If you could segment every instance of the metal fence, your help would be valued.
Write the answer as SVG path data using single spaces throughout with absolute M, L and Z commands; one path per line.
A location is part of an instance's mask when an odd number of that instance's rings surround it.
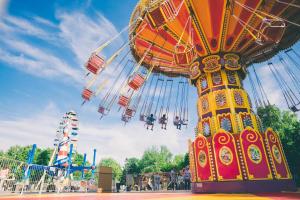
M 76 172 L 66 176 L 68 170 L 55 167 L 51 167 L 33 164 L 28 164 L 24 162 L 19 161 L 4 157 L 0 157 L 0 193 L 17 193 L 21 194 L 26 193 L 32 193 L 55 192 L 57 193 L 62 192 L 93 192 L 97 191 L 97 178 L 92 178 L 89 171 L 81 172 Z M 85 176 L 82 176 L 82 173 L 85 173 Z

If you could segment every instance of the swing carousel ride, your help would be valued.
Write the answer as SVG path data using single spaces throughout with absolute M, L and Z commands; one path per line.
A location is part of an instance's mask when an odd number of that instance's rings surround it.
M 269 102 L 264 84 L 254 66 L 257 63 L 265 62 L 281 91 L 289 109 L 298 113 L 300 106 L 299 96 L 300 92 L 299 72 L 300 68 L 299 62 L 300 54 L 291 47 L 300 39 L 300 3 L 296 0 L 211 0 L 207 1 L 191 0 L 140 0 L 132 14 L 129 25 L 94 51 L 86 64 L 88 82 L 82 93 L 83 100 L 88 101 L 102 92 L 109 80 L 105 79 L 97 85 L 97 79 L 103 75 L 107 68 L 113 68 L 113 73 L 109 79 L 114 80 L 101 100 L 98 111 L 103 116 L 107 115 L 115 102 L 122 111 L 122 121 L 127 122 L 136 114 L 140 105 L 140 120 L 153 130 L 153 124 L 158 122 L 164 130 L 170 120 L 169 112 L 171 102 L 175 102 L 173 122 L 178 129 L 188 124 L 188 93 L 189 85 L 194 85 L 198 92 L 197 108 L 198 114 L 197 134 L 194 142 L 189 141 L 190 169 L 192 176 L 192 191 L 196 193 L 203 192 L 247 192 L 293 190 L 295 186 L 278 136 L 271 128 L 263 128 L 258 116 L 254 113 L 249 95 L 243 88 L 242 80 L 247 79 L 251 87 L 255 107 L 267 106 Z M 129 40 L 125 42 L 109 58 L 105 59 L 103 50 L 109 47 L 125 32 L 129 34 Z

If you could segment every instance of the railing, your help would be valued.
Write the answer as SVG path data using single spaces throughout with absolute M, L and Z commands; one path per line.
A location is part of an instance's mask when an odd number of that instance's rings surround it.
M 33 193 L 56 192 L 56 193 L 63 192 L 95 192 L 97 189 L 97 178 L 92 178 L 90 172 L 83 172 L 85 176 L 82 176 L 81 172 L 76 172 L 71 174 L 67 176 L 67 170 L 62 168 L 45 166 L 33 164 L 27 164 L 27 163 L 4 157 L 0 157 L 0 193 L 17 193 L 21 194 L 26 193 Z

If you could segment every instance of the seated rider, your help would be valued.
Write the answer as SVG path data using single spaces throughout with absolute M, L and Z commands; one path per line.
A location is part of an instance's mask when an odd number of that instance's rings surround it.
M 161 128 L 166 130 L 167 120 L 166 114 L 163 114 L 163 115 L 160 119 Z
M 129 116 L 125 115 L 122 115 L 122 119 L 121 120 L 125 122 L 125 125 L 128 121 L 129 123 Z
M 151 114 L 151 115 L 147 117 L 147 122 L 146 120 L 147 128 L 148 130 L 149 126 L 151 126 L 151 130 L 153 130 L 154 123 L 155 119 L 153 114 Z
M 180 117 L 176 116 L 174 120 L 174 125 L 175 125 L 177 129 L 181 130 L 181 128 L 182 120 L 178 118 Z

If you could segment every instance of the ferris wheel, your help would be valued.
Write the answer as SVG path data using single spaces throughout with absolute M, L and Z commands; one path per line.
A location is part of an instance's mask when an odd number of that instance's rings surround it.
M 54 163 L 54 165 L 60 165 L 67 166 L 69 161 L 69 155 L 71 144 L 72 146 L 73 150 L 71 151 L 76 152 L 77 148 L 78 134 L 78 120 L 77 115 L 75 111 L 70 111 L 66 113 L 65 113 L 59 125 L 59 127 L 56 133 L 56 136 L 54 140 L 54 145 L 56 148 L 56 159 Z

